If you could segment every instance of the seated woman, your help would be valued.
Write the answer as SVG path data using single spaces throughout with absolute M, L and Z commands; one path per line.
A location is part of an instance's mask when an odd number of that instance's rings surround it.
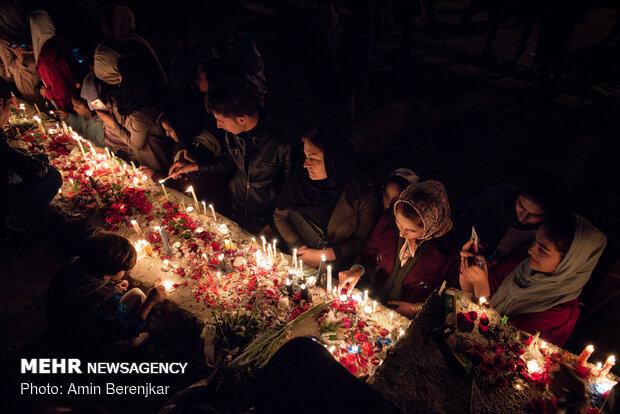
M 172 146 L 163 129 L 157 120 L 160 113 L 159 106 L 161 102 L 161 86 L 155 76 L 154 68 L 149 68 L 143 57 L 136 55 L 123 56 L 101 43 L 95 51 L 94 62 L 94 72 L 96 77 L 107 85 L 109 90 L 107 99 L 108 111 L 97 110 L 97 114 L 103 122 L 106 145 L 117 151 L 127 151 L 129 156 L 139 164 L 166 175 L 171 163 Z
M 80 92 L 78 89 L 71 99 L 75 113 L 76 114 L 60 110 L 56 111 L 60 118 L 66 121 L 67 126 L 71 127 L 79 134 L 99 147 L 103 147 L 104 143 L 103 124 L 101 120 L 91 112 L 85 100 L 80 96 Z
M 371 296 L 376 297 L 382 302 L 397 306 L 396 312 L 411 318 L 421 309 L 422 304 L 433 290 L 441 285 L 448 275 L 457 274 L 458 260 L 455 247 L 456 242 L 450 217 L 450 208 L 445 187 L 439 181 L 430 180 L 406 187 L 394 205 L 394 209 L 385 212 L 377 224 L 369 240 L 354 263 L 350 270 L 340 272 L 338 292 L 345 288 L 349 296 L 362 276 L 368 271 L 370 277 L 367 284 L 371 285 Z
M 565 212 L 568 203 L 569 193 L 568 186 L 564 178 L 552 170 L 542 170 L 532 172 L 520 187 L 507 184 L 500 184 L 486 189 L 478 196 L 456 211 L 454 216 L 455 226 L 461 244 L 470 238 L 473 225 L 480 239 L 481 252 L 494 259 L 489 265 L 494 265 L 496 260 L 508 255 L 517 250 L 525 250 L 534 239 L 536 232 L 545 217 Z
M 46 309 L 49 325 L 58 340 L 76 350 L 92 349 L 103 350 L 131 351 L 145 339 L 145 335 L 140 336 L 146 327 L 146 319 L 153 306 L 165 299 L 165 289 L 160 285 L 151 289 L 146 296 L 138 287 L 128 291 L 128 281 L 122 280 L 126 272 L 134 267 L 137 257 L 135 249 L 126 238 L 110 232 L 95 232 L 83 242 L 81 256 L 71 258 L 67 264 L 55 274 L 46 292 Z
M 274 220 L 278 231 L 291 249 L 297 248 L 299 258 L 304 264 L 314 268 L 319 266 L 323 254 L 328 261 L 337 261 L 336 266 L 343 267 L 351 263 L 363 246 L 371 232 L 374 225 L 377 206 L 375 196 L 369 184 L 361 177 L 348 168 L 338 144 L 341 137 L 336 129 L 320 128 L 309 132 L 302 138 L 305 156 L 304 169 L 300 168 L 288 179 L 276 201 Z
M 405 168 L 400 168 L 393 171 L 382 186 L 382 192 L 381 197 L 384 211 L 392 208 L 394 203 L 405 188 L 412 184 L 418 183 L 419 177 L 412 170 Z
M 578 298 L 606 245 L 606 236 L 582 217 L 574 215 L 561 215 L 547 218 L 536 234 L 536 239 L 528 251 L 530 258 L 508 257 L 489 270 L 484 257 L 469 252 L 471 240 L 463 247 L 460 274 L 460 283 L 463 290 L 473 293 L 478 297 L 491 297 L 490 302 L 500 314 L 509 316 L 512 324 L 521 329 L 531 333 L 540 332 L 540 337 L 561 347 L 571 334 L 580 312 Z

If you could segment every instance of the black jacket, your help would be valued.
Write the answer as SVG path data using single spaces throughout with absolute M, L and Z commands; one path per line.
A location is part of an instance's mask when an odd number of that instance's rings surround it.
M 288 131 L 276 123 L 267 114 L 261 114 L 258 125 L 250 131 L 235 135 L 227 132 L 225 136 L 225 143 L 224 156 L 214 160 L 207 168 L 201 168 L 201 173 L 208 169 L 217 170 L 231 176 L 228 186 L 232 217 L 243 227 L 252 232 L 256 232 L 271 221 L 275 207 L 275 199 L 282 187 L 286 177 L 290 175 L 292 168 L 292 137 Z

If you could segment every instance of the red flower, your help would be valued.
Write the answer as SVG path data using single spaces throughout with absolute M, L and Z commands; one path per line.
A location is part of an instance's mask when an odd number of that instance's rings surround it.
M 351 323 L 349 319 L 350 318 L 344 317 L 342 319 L 342 324 L 345 329 L 347 329 L 351 327 Z
M 381 328 L 380 335 L 383 337 L 387 337 L 385 336 L 389 335 L 389 331 L 387 329 L 383 328 L 382 330 Z
M 490 322 L 488 316 L 483 312 L 480 318 L 478 326 L 479 332 L 484 335 L 488 333 L 489 325 Z

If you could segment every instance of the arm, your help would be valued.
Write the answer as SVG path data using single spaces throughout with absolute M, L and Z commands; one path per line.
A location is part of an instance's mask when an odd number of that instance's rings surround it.
M 25 150 L 13 148 L 5 142 L 0 145 L 0 163 L 23 178 L 43 177 L 48 171 L 48 163 L 43 161 L 44 155 L 40 154 L 35 158 Z
M 337 261 L 345 261 L 356 256 L 361 251 L 372 232 L 375 225 L 375 219 L 377 212 L 377 207 L 376 198 L 373 192 L 368 191 L 360 202 L 358 212 L 357 226 L 355 231 L 351 237 L 335 244 L 330 247 L 334 250 L 335 257 Z
M 483 255 L 474 254 L 469 251 L 469 249 L 473 244 L 473 240 L 469 240 L 463 247 L 461 254 L 461 262 L 459 279 L 463 290 L 473 294 L 477 297 L 489 297 L 491 294 L 491 290 L 489 280 L 489 274 L 487 264 Z
M 276 208 L 274 212 L 274 221 L 277 229 L 289 247 L 290 248 L 298 248 L 304 244 L 302 238 L 294 227 L 288 219 L 289 210 L 287 209 L 281 210 Z

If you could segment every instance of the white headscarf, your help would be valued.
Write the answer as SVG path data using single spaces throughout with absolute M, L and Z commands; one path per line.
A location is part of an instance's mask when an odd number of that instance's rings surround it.
M 32 42 L 35 61 L 38 62 L 39 56 L 43 45 L 50 39 L 56 35 L 56 32 L 54 24 L 48 13 L 42 10 L 35 10 L 30 16 L 30 22 Z
M 492 306 L 502 315 L 514 315 L 541 312 L 576 298 L 580 295 L 582 289 L 588 280 L 606 246 L 607 239 L 605 235 L 584 218 L 576 215 L 576 228 L 572 243 L 568 251 L 553 273 L 549 274 L 532 271 L 529 258 L 520 263 L 517 267 L 501 284 L 491 299 Z
M 118 68 L 118 61 L 121 56 L 119 53 L 108 47 L 100 43 L 95 50 L 94 59 L 94 73 L 97 78 L 110 85 L 117 85 L 121 83 L 122 78 Z

